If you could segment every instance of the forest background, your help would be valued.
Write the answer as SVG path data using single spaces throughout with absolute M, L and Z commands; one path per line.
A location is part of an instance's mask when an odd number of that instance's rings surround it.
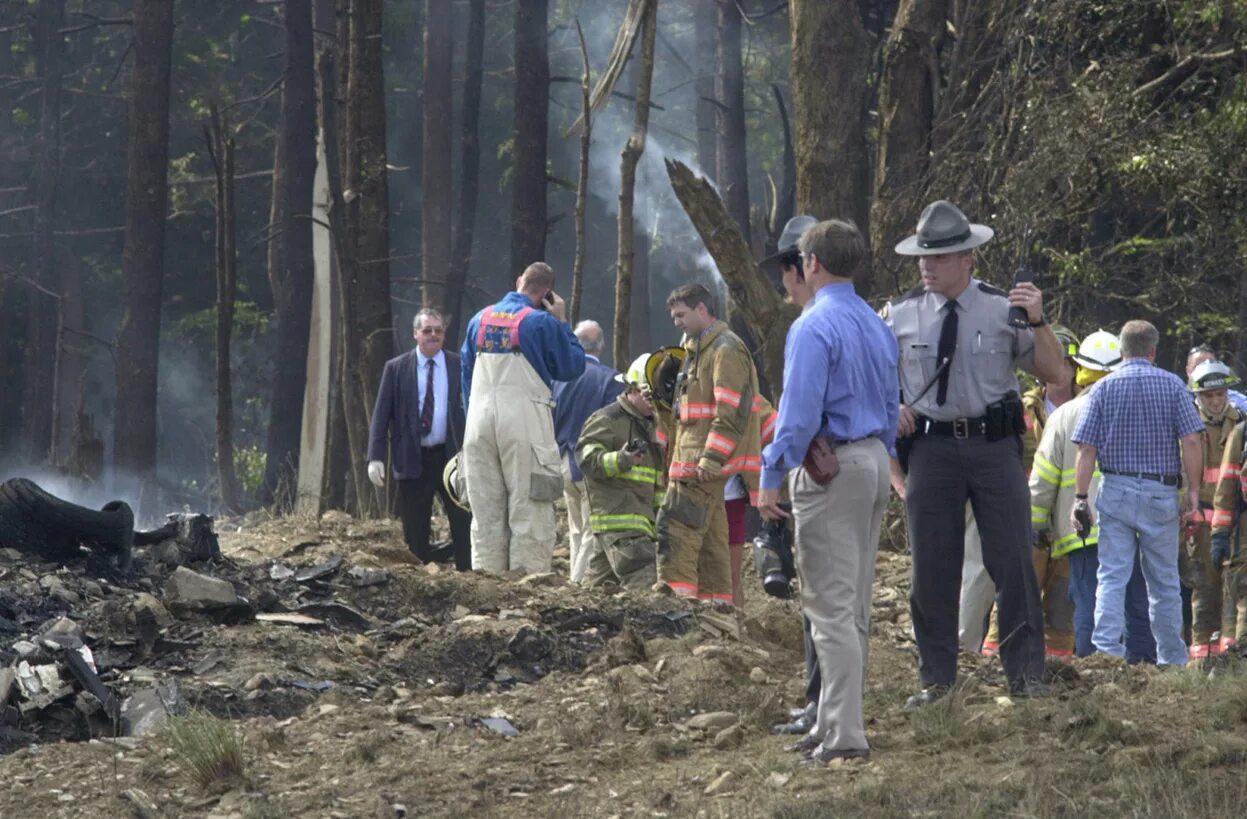
M 0 350 L 0 472 L 90 476 L 104 493 L 133 499 L 147 515 L 179 506 L 294 509 L 304 422 L 317 231 L 331 238 L 332 356 L 324 389 L 325 435 L 313 504 L 369 513 L 385 503 L 360 481 L 368 415 L 383 361 L 411 348 L 410 320 L 422 303 L 448 313 L 448 347 L 458 348 L 465 319 L 503 294 L 529 261 L 551 262 L 575 314 L 608 327 L 614 364 L 676 339 L 662 304 L 671 287 L 696 279 L 714 287 L 773 385 L 791 312 L 755 265 L 792 213 L 851 218 L 869 234 L 873 253 L 858 288 L 876 304 L 914 285 L 917 269 L 890 252 L 929 200 L 946 197 L 998 232 L 981 256 L 980 277 L 1004 285 L 1021 262 L 1035 268 L 1052 316 L 1082 334 L 1138 316 L 1162 328 L 1161 364 L 1177 370 L 1189 345 L 1208 341 L 1241 371 L 1247 346 L 1247 1 L 1219 0 L 175 0 L 3 0 L 0 4 Z M 312 212 L 319 166 L 331 203 L 324 218 Z

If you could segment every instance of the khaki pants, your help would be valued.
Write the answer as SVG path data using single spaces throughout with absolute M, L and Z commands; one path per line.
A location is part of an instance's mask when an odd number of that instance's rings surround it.
M 549 572 L 556 535 L 553 502 L 563 490 L 558 447 L 554 438 L 551 392 L 522 354 L 479 354 L 475 363 L 461 464 L 465 473 L 468 495 L 473 514 L 471 530 L 473 568 L 495 574 L 516 570 L 532 573 Z
M 967 502 L 966 509 L 966 525 L 964 541 L 964 554 L 959 612 L 959 640 L 961 650 L 977 654 L 982 647 L 986 621 L 995 599 L 995 586 L 983 563 L 981 537 L 970 506 Z
M 1247 640 L 1247 564 L 1242 557 L 1236 557 L 1222 570 L 1223 578 L 1223 614 L 1220 645 L 1221 649 L 1225 650 L 1233 646 L 1240 640 Z
M 1032 562 L 1039 586 L 1044 616 L 1045 650 L 1047 655 L 1053 657 L 1073 657 L 1075 652 L 1074 617 L 1073 604 L 1069 593 L 1070 567 L 1067 556 L 1051 557 L 1049 549 L 1031 549 Z M 998 650 L 1001 639 L 995 610 L 991 614 L 989 630 L 983 645 L 983 654 L 992 655 Z
M 1187 537 L 1183 532 L 1183 543 L 1179 553 L 1180 575 L 1184 583 L 1191 587 L 1192 628 L 1190 650 L 1190 657 L 1195 658 L 1203 657 L 1220 652 L 1220 633 L 1223 621 L 1222 569 L 1211 564 L 1211 531 L 1209 523 L 1201 522 L 1196 527 L 1192 537 Z
M 732 600 L 731 577 L 727 521 L 723 498 L 726 480 L 721 478 L 710 482 L 671 482 L 658 518 L 658 578 L 680 596 L 727 602 Z
M 656 543 L 645 534 L 620 534 L 594 535 L 597 549 L 589 561 L 586 583 L 592 588 L 613 581 L 626 589 L 649 591 L 657 579 L 656 553 L 657 549 Z
M 589 506 L 582 481 L 577 482 L 572 480 L 567 458 L 562 458 L 563 496 L 567 507 L 568 525 L 570 580 L 576 583 L 584 582 L 592 558 L 596 550 L 595 538 L 589 526 Z
M 821 741 L 823 748 L 841 750 L 868 748 L 864 730 L 863 699 L 868 653 L 872 591 L 881 523 L 889 496 L 889 459 L 884 445 L 875 438 L 838 447 L 840 473 L 826 486 L 817 485 L 803 468 L 790 473 L 789 483 L 796 525 L 797 559 L 803 611 L 809 622 L 821 674 L 817 722 L 811 736 Z

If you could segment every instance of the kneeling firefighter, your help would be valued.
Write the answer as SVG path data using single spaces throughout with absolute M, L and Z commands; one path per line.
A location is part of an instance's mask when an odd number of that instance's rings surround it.
M 584 424 L 576 450 L 577 465 L 585 476 L 585 490 L 590 512 L 588 521 L 598 547 L 589 562 L 585 582 L 591 587 L 613 582 L 632 590 L 649 590 L 657 580 L 656 512 L 663 501 L 665 448 L 660 444 L 654 404 L 650 396 L 656 391 L 645 376 L 651 355 L 643 355 L 634 361 L 625 375 L 619 377 L 627 383 L 625 391 L 613 403 L 593 413 Z

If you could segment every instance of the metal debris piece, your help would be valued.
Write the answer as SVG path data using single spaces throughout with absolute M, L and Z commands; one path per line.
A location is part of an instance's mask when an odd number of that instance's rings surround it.
M 291 680 L 288 684 L 292 687 L 302 690 L 313 691 L 311 692 L 320 693 L 330 690 L 335 687 L 335 683 L 327 680 L 318 681 L 296 680 Z
M 84 655 L 83 651 L 90 651 L 84 646 L 82 651 L 65 651 L 64 656 L 65 662 L 70 671 L 81 684 L 83 688 L 98 700 L 111 720 L 116 721 L 120 716 L 120 708 L 110 689 L 103 683 L 89 661 L 89 653 Z
M 299 570 L 294 574 L 294 578 L 297 582 L 306 583 L 326 577 L 338 571 L 345 561 L 341 555 L 333 555 L 323 563 Z
M 509 738 L 519 736 L 519 731 L 509 719 L 498 717 L 488 717 L 479 720 L 480 724 L 494 732 Z
M 259 621 L 285 625 L 294 625 L 304 627 L 321 627 L 325 626 L 325 621 L 317 618 L 302 614 L 277 612 L 273 613 L 258 613 L 255 618 Z
M 363 613 L 356 609 L 341 603 L 331 601 L 329 602 L 312 602 L 298 606 L 294 611 L 301 614 L 305 614 L 325 620 L 341 628 L 352 629 L 362 631 L 374 628 L 377 624 Z
M 391 578 L 390 573 L 383 569 L 376 569 L 359 566 L 354 566 L 347 573 L 353 584 L 357 587 L 365 587 L 383 584 L 389 582 Z

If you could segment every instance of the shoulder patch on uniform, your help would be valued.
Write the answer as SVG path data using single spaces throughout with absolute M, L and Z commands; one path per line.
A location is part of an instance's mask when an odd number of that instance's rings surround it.
M 990 295 L 1007 298 L 1008 296 L 1006 291 L 983 282 L 979 282 L 978 285 L 979 290 Z

